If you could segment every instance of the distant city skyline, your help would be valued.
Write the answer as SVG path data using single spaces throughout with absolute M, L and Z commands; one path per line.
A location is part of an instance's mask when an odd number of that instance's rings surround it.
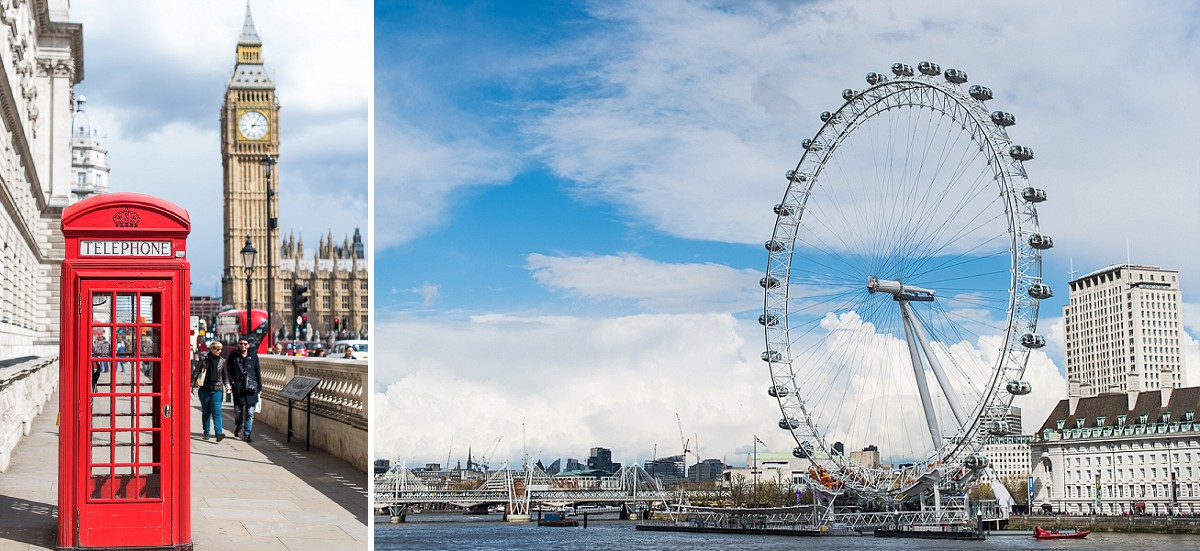
M 1033 426 L 1064 393 L 1062 308 L 1071 276 L 1127 261 L 1179 269 L 1183 297 L 1184 351 L 1190 370 L 1199 366 L 1200 262 L 1179 239 L 1200 233 L 1200 218 L 1191 213 L 1200 202 L 1200 166 L 1190 149 L 1200 112 L 1181 91 L 1200 84 L 1200 69 L 1190 62 L 1200 50 L 1190 31 L 1200 17 L 1184 4 L 1153 4 L 1131 11 L 1120 5 L 1018 2 L 995 8 L 949 2 L 879 6 L 853 2 L 799 3 L 755 2 L 712 7 L 679 0 L 657 3 L 560 4 L 553 7 L 428 2 L 376 8 L 376 145 L 380 152 L 374 197 L 379 220 L 376 245 L 377 324 L 381 361 L 375 368 L 374 426 L 405 428 L 375 432 L 375 454 L 393 460 L 432 457 L 452 439 L 482 443 L 505 437 L 497 457 L 520 458 L 523 423 L 531 456 L 564 457 L 597 441 L 611 447 L 614 461 L 639 463 L 680 440 L 675 414 L 704 457 L 736 457 L 751 451 L 756 433 L 772 452 L 788 452 L 796 443 L 775 427 L 780 410 L 765 392 L 770 380 L 761 359 L 761 279 L 775 204 L 801 152 L 800 142 L 820 129 L 819 113 L 839 107 L 844 88 L 863 89 L 865 73 L 928 60 L 965 71 L 996 94 L 987 107 L 1015 113 L 1017 124 L 1008 133 L 1036 154 L 1027 164 L 1030 184 L 1046 190 L 1050 199 L 1039 206 L 1040 228 L 1056 242 L 1041 270 L 1056 296 L 1042 303 L 1039 327 L 1048 344 L 1032 354 L 1027 375 L 1035 391 L 1015 401 Z

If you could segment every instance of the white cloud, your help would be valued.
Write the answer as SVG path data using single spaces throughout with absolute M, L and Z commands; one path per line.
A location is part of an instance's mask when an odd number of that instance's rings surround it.
M 633 253 L 604 256 L 569 257 L 549 256 L 535 253 L 527 256 L 526 266 L 538 282 L 545 286 L 595 300 L 631 299 L 640 307 L 654 312 L 680 312 L 743 311 L 762 306 L 762 290 L 756 283 L 761 276 L 760 272 L 744 269 L 740 270 L 717 264 L 673 264 L 655 261 Z
M 610 447 L 618 461 L 645 460 L 657 451 L 660 456 L 677 453 L 679 437 L 673 414 L 680 413 L 687 439 L 699 442 L 703 456 L 741 462 L 741 450 L 757 435 L 767 443 L 765 450 L 785 452 L 796 446 L 789 433 L 774 428 L 780 416 L 778 406 L 765 392 L 770 383 L 768 366 L 757 357 L 763 348 L 761 328 L 752 321 L 737 321 L 729 314 L 647 314 L 597 319 L 493 314 L 462 320 L 430 321 L 404 317 L 384 323 L 376 374 L 376 393 L 372 407 L 376 456 L 416 463 L 445 461 L 435 450 L 447 449 L 452 438 L 459 457 L 465 457 L 466 446 L 484 447 L 500 436 L 504 437 L 496 460 L 521 460 L 520 434 L 524 423 L 531 459 L 580 458 L 593 446 Z M 814 402 L 825 404 L 821 419 L 862 424 L 875 410 L 875 419 L 914 439 L 928 439 L 910 368 L 905 362 L 885 366 L 872 358 L 905 350 L 902 338 L 878 334 L 855 318 L 828 327 L 843 330 L 826 344 L 881 369 L 894 368 L 881 386 L 879 370 L 832 370 L 801 385 Z M 1027 419 L 1046 415 L 1064 387 L 1056 367 L 1040 353 L 1033 354 L 1027 375 L 1036 391 L 1016 402 L 1025 408 Z M 993 363 L 996 341 L 956 344 L 958 361 L 969 355 Z M 956 385 L 962 385 L 966 371 L 950 369 Z
M 764 392 L 767 379 L 762 361 L 746 354 L 745 328 L 725 314 L 649 314 L 596 320 L 564 317 L 522 317 L 499 315 L 436 323 L 405 319 L 385 323 L 380 332 L 393 337 L 381 340 L 376 386 L 386 390 L 376 395 L 372 408 L 376 455 L 388 458 L 407 458 L 410 462 L 443 461 L 434 450 L 445 450 L 453 437 L 456 448 L 470 442 L 478 449 L 503 436 L 497 459 L 519 460 L 522 422 L 533 458 L 584 457 L 592 446 L 613 448 L 614 459 L 626 462 L 651 458 L 657 443 L 659 456 L 677 453 L 679 437 L 674 413 L 679 413 L 690 440 L 696 432 L 706 457 L 725 455 L 756 432 L 774 424 L 779 412 Z M 404 426 L 403 432 L 385 428 Z
M 411 289 L 412 292 L 421 295 L 423 306 L 428 307 L 434 304 L 439 297 L 440 291 L 440 285 L 434 285 L 426 282 L 419 287 Z
M 482 141 L 464 137 L 442 143 L 416 129 L 379 120 L 375 126 L 376 190 L 374 206 L 377 220 L 376 247 L 385 248 L 408 242 L 432 229 L 452 222 L 456 214 L 454 207 L 462 203 L 465 195 L 480 187 L 505 183 L 514 176 L 521 161 Z

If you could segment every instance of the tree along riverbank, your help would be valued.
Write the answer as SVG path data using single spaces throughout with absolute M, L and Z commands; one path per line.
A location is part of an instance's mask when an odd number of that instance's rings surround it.
M 1046 529 L 1076 528 L 1100 532 L 1178 534 L 1200 534 L 1200 517 L 1158 516 L 1014 516 L 1009 519 L 1006 530 L 1032 530 L 1036 525 Z

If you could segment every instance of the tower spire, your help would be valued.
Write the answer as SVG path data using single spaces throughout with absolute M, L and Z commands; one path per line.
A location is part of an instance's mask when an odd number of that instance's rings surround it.
M 262 42 L 255 28 L 251 13 L 250 2 L 247 0 L 246 7 L 246 11 L 243 28 L 239 40 L 239 45 L 246 45 L 261 46 Z

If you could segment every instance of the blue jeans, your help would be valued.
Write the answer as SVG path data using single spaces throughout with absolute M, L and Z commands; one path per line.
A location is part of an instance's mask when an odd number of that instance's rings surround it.
M 210 417 L 215 429 L 216 434 L 223 434 L 221 409 L 223 400 L 223 390 L 212 390 L 205 388 L 199 388 L 198 393 L 201 405 L 203 435 L 209 435 Z
M 234 418 L 236 426 L 236 430 L 241 432 L 242 436 L 249 436 L 252 431 L 256 404 L 251 404 L 247 405 L 235 403 L 235 414 Z

